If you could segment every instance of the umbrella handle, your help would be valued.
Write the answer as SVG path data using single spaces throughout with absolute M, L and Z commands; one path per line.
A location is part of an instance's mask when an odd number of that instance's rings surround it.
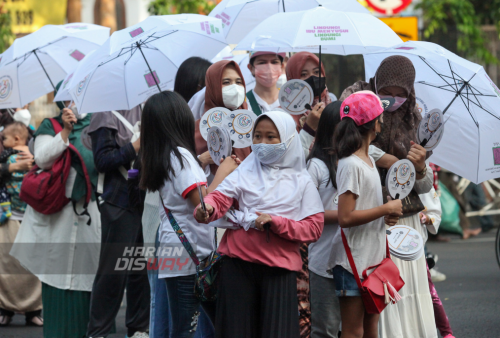
M 322 55 L 321 44 L 319 47 L 319 83 L 321 89 L 321 85 L 322 67 Z M 319 93 L 319 101 L 317 102 L 321 103 L 321 99 L 322 93 Z
M 269 233 L 270 229 L 270 225 L 271 224 L 268 223 L 264 224 L 263 228 L 264 228 L 265 231 L 266 229 L 266 242 L 269 243 L 270 241 L 270 237 Z

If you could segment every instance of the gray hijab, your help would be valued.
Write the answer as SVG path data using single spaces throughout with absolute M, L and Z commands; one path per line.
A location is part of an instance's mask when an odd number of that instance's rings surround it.
M 110 111 L 105 111 L 107 112 L 93 113 L 90 124 L 87 131 L 87 135 L 101 128 L 106 128 L 118 131 L 117 132 L 115 138 L 117 143 L 119 147 L 122 147 L 129 143 L 133 135 L 133 133 Z M 141 120 L 141 110 L 140 105 L 130 110 L 118 110 L 116 111 L 125 117 L 127 121 L 134 125 Z

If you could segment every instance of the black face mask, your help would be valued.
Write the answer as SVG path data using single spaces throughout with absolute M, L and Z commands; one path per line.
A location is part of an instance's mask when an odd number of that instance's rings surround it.
M 321 83 L 319 78 L 320 77 L 312 75 L 314 76 L 311 76 L 305 80 L 304 81 L 310 85 L 313 91 L 315 97 L 319 97 L 323 92 L 326 88 L 326 81 L 325 77 L 321 77 Z

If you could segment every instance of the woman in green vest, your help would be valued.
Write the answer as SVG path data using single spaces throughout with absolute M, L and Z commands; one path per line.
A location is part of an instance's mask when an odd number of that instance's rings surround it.
M 55 119 L 64 129 L 56 134 L 49 119 L 44 119 L 34 136 L 35 162 L 41 169 L 49 170 L 57 159 L 63 154 L 70 144 L 76 147 L 82 158 L 84 163 L 80 162 L 76 154 L 72 154 L 70 171 L 64 192 L 71 201 L 57 213 L 45 215 L 28 206 L 14 246 L 11 252 L 28 270 L 39 278 L 42 283 L 42 299 L 44 315 L 44 338 L 80 338 L 86 335 L 89 316 L 90 295 L 99 259 L 101 236 L 100 217 L 94 193 L 97 182 L 98 174 L 94 166 L 92 151 L 85 144 L 86 129 L 90 122 L 90 114 L 76 115 L 61 102 L 56 102 L 61 111 Z M 92 186 L 92 197 L 85 213 L 84 204 L 87 189 L 83 166 L 85 166 Z M 28 247 L 24 243 L 37 243 Z

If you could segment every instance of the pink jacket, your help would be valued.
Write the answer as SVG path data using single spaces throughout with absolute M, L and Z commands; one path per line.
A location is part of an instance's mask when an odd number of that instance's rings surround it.
M 272 216 L 272 221 L 270 229 L 270 238 L 269 242 L 265 241 L 267 236 L 266 232 L 253 229 L 246 231 L 242 229 L 236 230 L 226 230 L 219 247 L 218 252 L 233 258 L 238 258 L 250 262 L 269 266 L 282 268 L 293 271 L 300 271 L 302 268 L 302 261 L 298 246 L 303 242 L 308 243 L 317 241 L 320 237 L 324 226 L 324 213 L 318 213 L 297 221 L 278 216 Z M 205 197 L 204 202 L 214 207 L 214 211 L 208 222 L 212 222 L 224 216 L 229 209 L 233 204 L 233 199 L 217 191 L 214 191 Z

